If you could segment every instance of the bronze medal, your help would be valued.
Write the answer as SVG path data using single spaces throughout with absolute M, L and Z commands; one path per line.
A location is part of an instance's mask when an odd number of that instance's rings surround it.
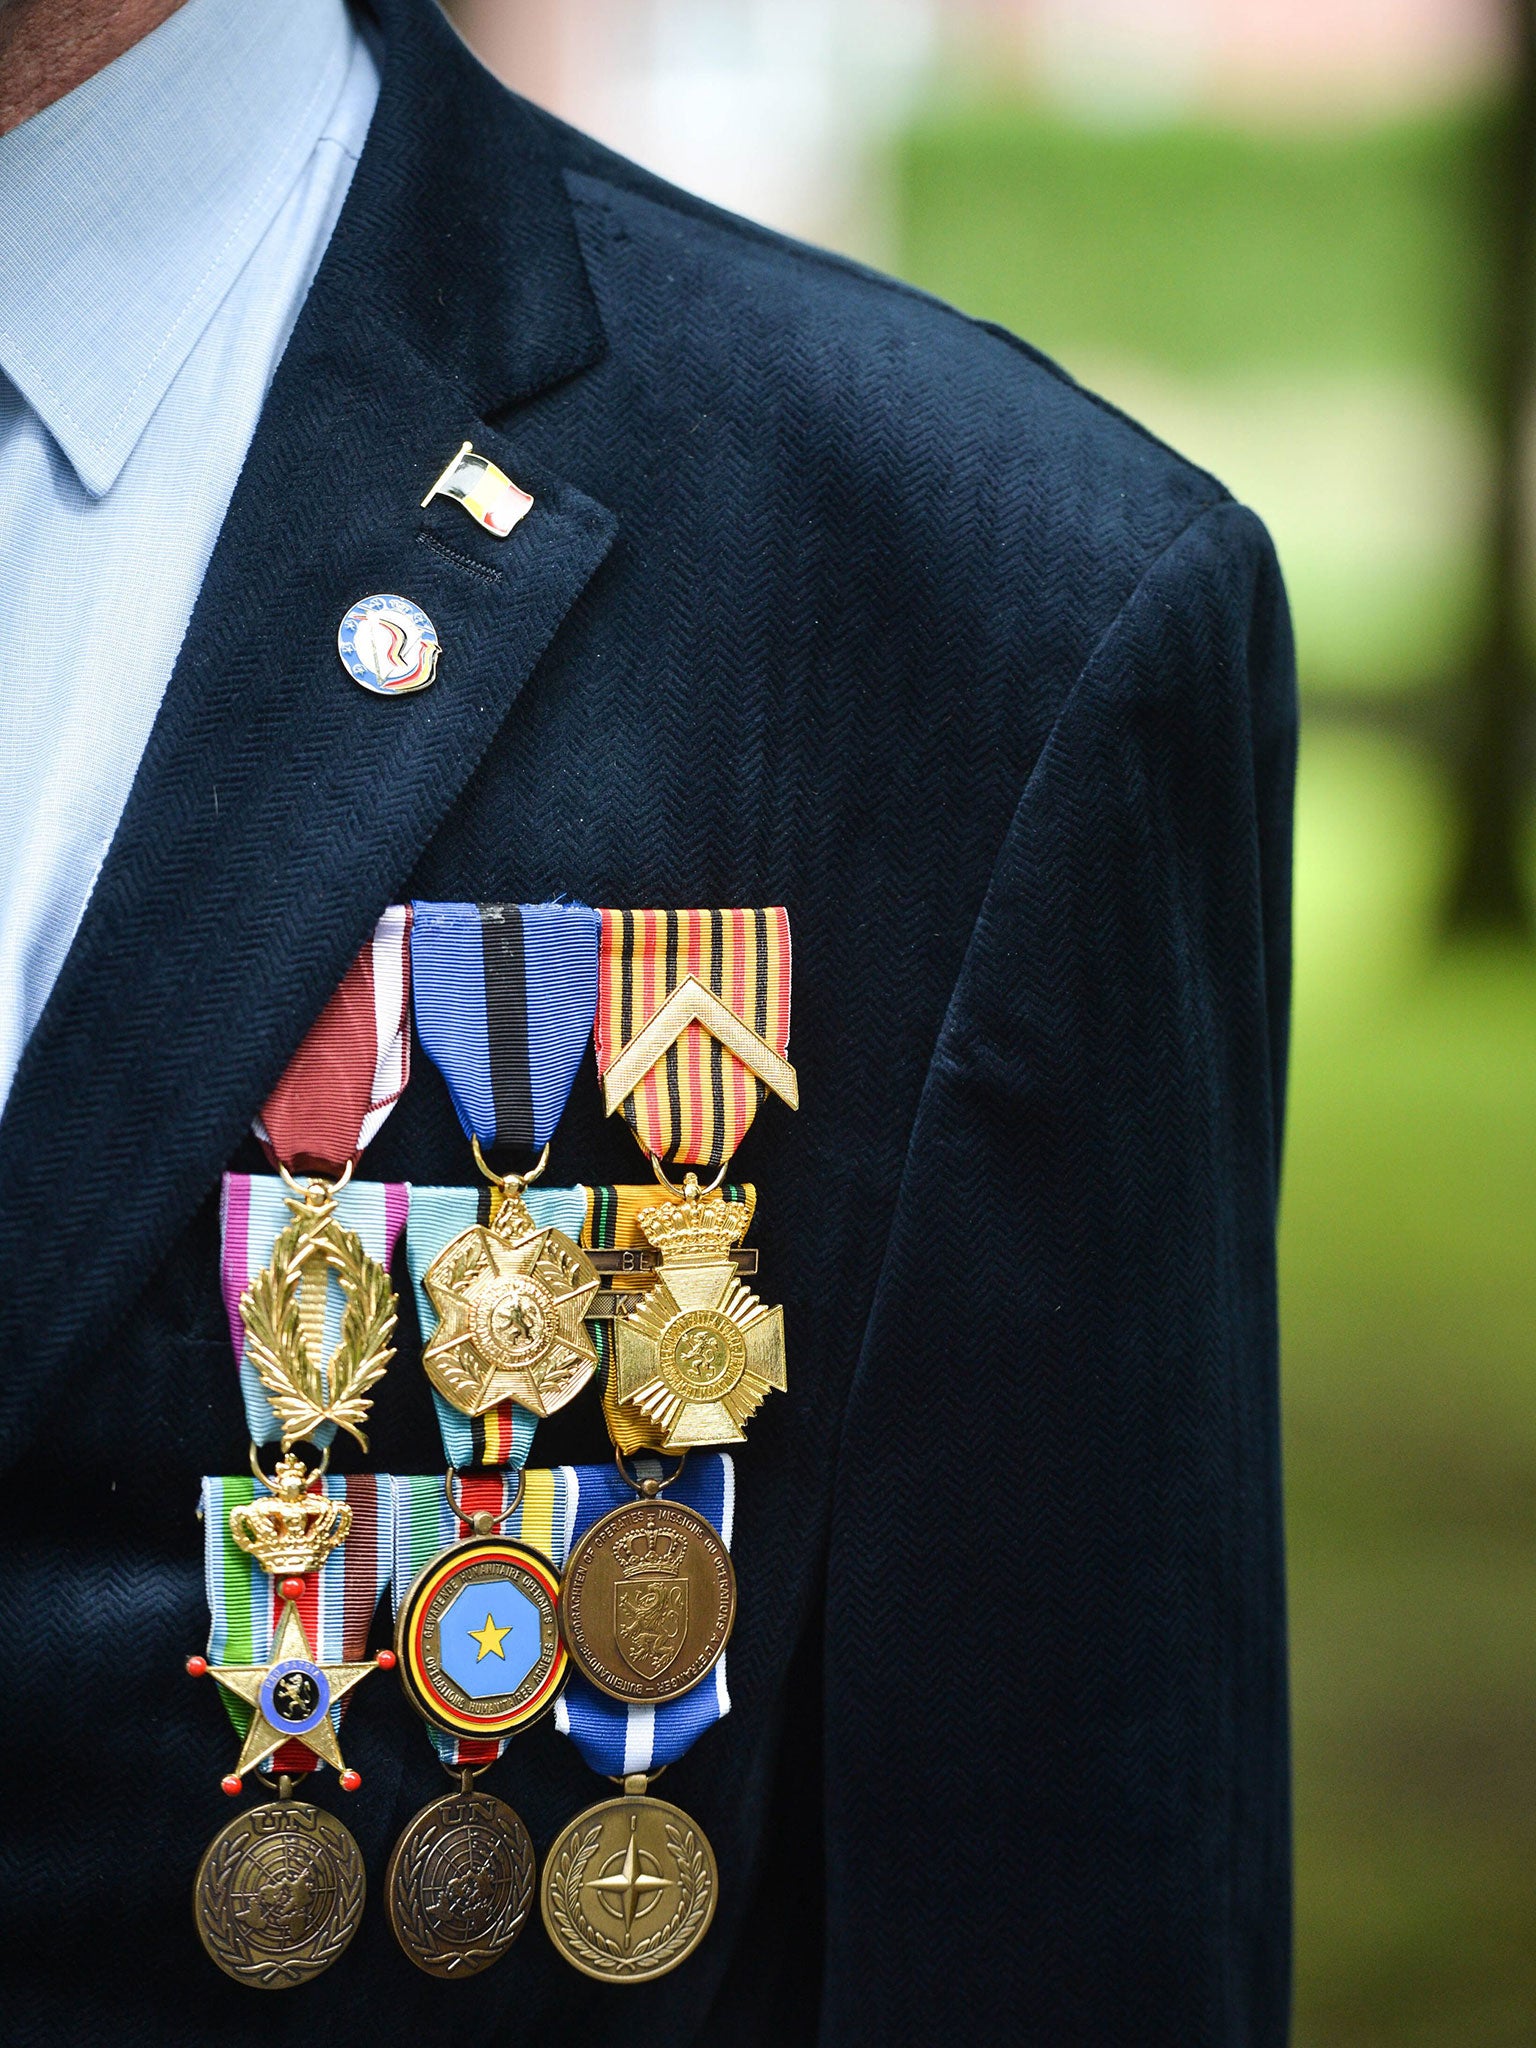
M 367 1883 L 359 1848 L 347 1828 L 323 1808 L 287 1797 L 246 1811 L 224 1827 L 205 1851 L 195 1881 L 194 1912 L 200 1938 L 211 1959 L 231 1978 L 252 1988 L 279 1989 L 307 1982 L 325 1971 L 349 1945 L 361 1917 Z
M 693 1952 L 709 1928 L 717 1904 L 718 1874 L 713 1852 L 701 1829 L 675 1805 L 643 1795 L 644 1778 L 626 1781 L 625 1795 L 601 1802 L 572 1820 L 554 1841 L 545 1864 L 541 1888 L 541 1914 L 552 1942 L 567 1962 L 591 1978 L 613 1983 L 643 1982 L 671 1971 Z
M 734 1621 L 736 1597 L 734 1569 L 724 1542 L 706 1518 L 691 1508 L 657 1498 L 641 1498 L 613 1510 L 587 1531 L 572 1551 L 562 1579 L 560 1617 L 563 1637 L 574 1663 L 599 1690 L 618 1700 L 656 1706 L 691 1689 L 713 1668 L 725 1648 Z
M 522 1819 L 500 1800 L 472 1788 L 471 1774 L 465 1771 L 460 1789 L 433 1802 L 414 1817 L 392 1852 L 386 1879 L 387 1908 L 392 1928 L 407 1957 L 426 1973 L 439 1978 L 466 1978 L 480 1973 L 500 1958 L 521 1934 L 532 1902 L 536 1858 L 531 1839 Z

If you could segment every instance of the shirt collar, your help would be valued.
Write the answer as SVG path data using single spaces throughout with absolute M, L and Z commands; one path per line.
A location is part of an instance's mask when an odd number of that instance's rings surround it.
M 283 0 L 282 6 L 252 6 L 249 0 L 187 0 L 159 28 L 71 93 L 0 138 L 0 366 L 46 425 L 90 494 L 109 491 L 166 392 L 309 160 L 343 87 L 354 33 L 344 0 Z

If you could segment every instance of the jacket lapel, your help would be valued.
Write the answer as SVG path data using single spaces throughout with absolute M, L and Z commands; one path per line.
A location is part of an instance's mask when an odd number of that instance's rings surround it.
M 396 895 L 611 541 L 612 515 L 557 477 L 534 471 L 484 419 L 596 360 L 603 346 L 563 187 L 526 112 L 486 78 L 425 0 L 385 0 L 383 92 L 345 209 L 272 388 L 126 811 L 74 946 L 22 1062 L 0 1129 L 0 1441 L 13 1441 L 54 1375 L 105 1334 L 196 1206 L 385 903 Z M 335 648 L 341 614 L 369 592 L 399 592 L 431 615 L 443 649 L 434 686 L 398 700 L 368 696 L 346 677 Z M 535 494 L 535 508 L 504 544 L 483 537 L 455 506 L 418 504 L 443 462 L 467 438 Z

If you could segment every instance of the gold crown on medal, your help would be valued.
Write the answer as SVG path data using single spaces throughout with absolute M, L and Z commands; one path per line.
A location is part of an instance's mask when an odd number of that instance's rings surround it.
M 636 1219 L 645 1236 L 667 1259 L 716 1258 L 730 1252 L 746 1233 L 750 1214 L 745 1204 L 704 1198 L 698 1195 L 696 1176 L 688 1174 L 683 1202 L 658 1205 L 641 1211 Z
M 675 1576 L 688 1548 L 685 1535 L 648 1521 L 644 1527 L 622 1535 L 612 1543 L 612 1552 L 624 1579 L 648 1574 Z
M 264 1570 L 276 1577 L 313 1572 L 348 1534 L 353 1514 L 347 1502 L 307 1491 L 311 1478 L 300 1459 L 290 1453 L 280 1460 L 268 1485 L 273 1489 L 269 1495 L 230 1511 L 230 1533 L 238 1548 L 255 1557 Z

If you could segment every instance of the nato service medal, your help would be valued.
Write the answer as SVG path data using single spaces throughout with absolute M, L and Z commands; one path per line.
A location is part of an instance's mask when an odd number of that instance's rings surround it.
M 291 1780 L 284 1777 L 282 1798 L 239 1815 L 216 1835 L 201 1860 L 194 1887 L 194 1918 L 207 1955 L 230 1977 L 251 1988 L 283 1990 L 320 1975 L 348 1946 L 360 1921 L 367 1885 L 359 1848 L 348 1830 L 326 1810 L 291 1797 Z
M 350 607 L 339 624 L 337 640 L 339 658 L 353 680 L 370 693 L 391 697 L 422 691 L 433 682 L 441 649 L 436 629 L 428 615 L 409 599 L 390 594 L 373 594 Z
M 624 1796 L 603 1801 L 579 1815 L 557 1837 L 545 1862 L 540 1905 L 547 1932 L 560 1954 L 579 1971 L 601 1981 L 630 1984 L 661 1976 L 683 1962 L 703 1940 L 714 1915 L 718 1894 L 718 1873 L 713 1852 L 701 1829 L 675 1805 L 644 1795 L 645 1777 L 626 1778 Z
M 727 1548 L 709 1521 L 691 1508 L 657 1498 L 642 1498 L 612 1510 L 583 1535 L 568 1559 L 561 1586 L 560 1621 L 565 1643 L 577 1667 L 599 1690 L 616 1699 L 639 1705 L 658 1705 L 691 1689 L 707 1675 L 724 1651 L 734 1621 L 736 1596 L 734 1568 Z
M 392 1852 L 386 1879 L 387 1908 L 393 1932 L 409 1959 L 427 1974 L 441 1978 L 466 1978 L 480 1973 L 498 1960 L 520 1935 L 532 1903 L 536 1860 L 531 1839 L 521 1818 L 505 1803 L 472 1787 L 472 1772 L 464 1770 L 459 1790 L 431 1803 L 414 1817 Z
M 531 1723 L 555 1702 L 569 1664 L 558 1623 L 559 1578 L 541 1554 L 506 1537 L 474 1537 L 443 1552 L 418 1575 L 400 1608 L 396 1626 L 396 1651 L 400 1675 L 413 1705 L 431 1724 L 455 1736 L 496 1741 Z

